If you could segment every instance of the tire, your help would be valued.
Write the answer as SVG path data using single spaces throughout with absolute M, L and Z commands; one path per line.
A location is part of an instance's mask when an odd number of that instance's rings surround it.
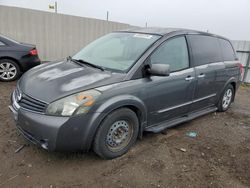
M 94 140 L 93 149 L 96 154 L 105 159 L 112 159 L 120 156 L 124 154 L 133 146 L 136 141 L 138 135 L 139 129 L 139 122 L 136 114 L 131 110 L 126 108 L 122 108 L 114 111 L 106 117 L 100 125 L 99 129 L 98 129 Z
M 2 81 L 7 82 L 16 80 L 20 75 L 21 73 L 20 69 L 17 63 L 10 59 L 1 59 L 0 62 L 0 81 Z
M 221 96 L 219 100 L 218 105 L 217 104 L 218 110 L 219 112 L 223 112 L 228 110 L 233 100 L 235 93 L 233 86 L 230 83 L 225 89 L 221 95 Z

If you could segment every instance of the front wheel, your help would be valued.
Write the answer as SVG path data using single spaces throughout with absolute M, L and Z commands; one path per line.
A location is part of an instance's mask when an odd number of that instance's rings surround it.
M 134 112 L 129 109 L 125 108 L 121 108 L 112 112 L 112 113 L 107 116 L 101 124 L 98 130 L 94 141 L 93 150 L 101 157 L 106 159 L 110 159 L 118 157 L 126 153 L 136 141 L 138 135 L 139 129 L 139 124 L 137 116 Z
M 227 110 L 228 110 L 228 109 L 230 106 L 233 100 L 234 94 L 235 92 L 233 87 L 230 83 L 230 85 L 228 85 L 222 94 L 219 101 L 218 106 L 218 111 L 223 112 Z

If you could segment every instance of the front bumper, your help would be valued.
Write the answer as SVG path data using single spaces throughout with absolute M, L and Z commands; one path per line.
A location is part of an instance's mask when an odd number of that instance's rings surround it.
M 90 148 L 92 141 L 92 137 L 94 133 L 93 124 L 94 123 L 93 118 L 99 115 L 98 113 L 88 114 L 80 116 L 68 117 L 63 117 L 51 116 L 37 113 L 29 111 L 20 107 L 12 95 L 12 103 L 9 107 L 11 111 L 16 122 L 17 127 L 24 137 L 33 143 L 40 146 L 45 149 L 52 151 L 75 151 L 82 150 L 86 151 Z

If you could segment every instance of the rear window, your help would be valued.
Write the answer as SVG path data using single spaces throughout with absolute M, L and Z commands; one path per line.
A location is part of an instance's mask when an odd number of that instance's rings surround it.
M 189 41 L 191 45 L 194 61 L 195 65 L 197 66 L 215 62 L 219 62 L 222 61 L 221 52 L 220 54 L 221 51 L 218 39 L 214 37 L 201 35 L 188 35 Z
M 232 46 L 230 42 L 226 40 L 222 39 L 219 39 L 219 40 L 221 47 L 223 57 L 224 61 L 231 61 L 235 60 L 236 56 L 235 58 L 235 54 Z

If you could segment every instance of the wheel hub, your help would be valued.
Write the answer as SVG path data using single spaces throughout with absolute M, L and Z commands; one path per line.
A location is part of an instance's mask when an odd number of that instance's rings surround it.
M 113 148 L 121 146 L 121 145 L 127 141 L 129 133 L 129 126 L 127 122 L 123 120 L 119 121 L 115 121 L 117 122 L 113 123 L 108 132 L 107 137 L 107 144 L 111 147 Z
M 5 63 L 0 64 L 0 78 L 4 79 L 5 80 L 9 80 L 15 77 L 17 72 L 17 70 L 15 66 L 12 64 L 7 62 Z

